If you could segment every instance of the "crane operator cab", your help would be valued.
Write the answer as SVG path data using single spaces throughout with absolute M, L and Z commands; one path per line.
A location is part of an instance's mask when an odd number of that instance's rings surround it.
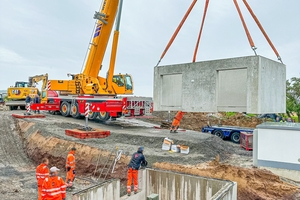
M 132 94 L 133 88 L 133 84 L 131 75 L 125 74 L 118 74 L 113 76 L 113 87 L 115 91 L 119 94 L 121 93 L 126 94 Z

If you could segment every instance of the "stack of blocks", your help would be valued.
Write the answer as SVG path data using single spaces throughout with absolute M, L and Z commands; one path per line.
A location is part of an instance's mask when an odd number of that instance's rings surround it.
M 76 129 L 68 129 L 64 131 L 66 135 L 81 139 L 94 138 L 104 138 L 109 136 L 110 135 L 110 131 L 105 130 L 97 129 L 91 131 L 87 131 Z
M 173 152 L 179 153 L 179 152 L 183 154 L 188 154 L 189 152 L 189 147 L 187 146 L 182 145 L 178 145 L 174 144 L 173 140 L 169 139 L 170 138 L 165 138 L 162 145 L 162 150 L 170 151 L 171 150 Z

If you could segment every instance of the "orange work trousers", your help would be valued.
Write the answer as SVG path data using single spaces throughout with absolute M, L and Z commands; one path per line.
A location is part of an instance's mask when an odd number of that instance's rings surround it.
M 170 130 L 177 130 L 180 124 L 180 121 L 176 119 L 174 119 L 171 126 Z
M 128 176 L 127 189 L 127 193 L 131 193 L 131 190 L 132 180 L 133 178 L 134 190 L 136 193 L 138 189 L 138 170 L 137 170 L 130 168 L 128 170 Z
M 68 171 L 67 172 L 66 179 L 66 183 L 68 187 L 71 187 L 73 185 L 74 177 L 75 179 L 74 169 L 72 168 Z
M 42 186 L 38 186 L 38 200 L 42 200 Z

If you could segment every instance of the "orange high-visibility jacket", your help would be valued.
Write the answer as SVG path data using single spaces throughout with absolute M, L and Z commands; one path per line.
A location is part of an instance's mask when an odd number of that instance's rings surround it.
M 38 187 L 41 187 L 44 181 L 44 179 L 48 177 L 49 175 L 49 170 L 46 164 L 43 163 L 39 165 L 36 169 L 36 176 Z
M 65 198 L 66 198 L 66 186 L 62 178 L 57 176 L 51 176 L 47 178 L 45 178 L 45 179 L 42 186 L 42 199 L 45 200 L 61 200 Z
M 74 151 L 70 151 L 68 154 L 66 161 L 66 168 L 68 167 L 72 167 L 70 168 L 75 169 L 75 158 L 74 154 L 75 152 Z
M 180 122 L 183 117 L 184 113 L 185 112 L 179 111 L 178 111 L 174 118 L 178 120 Z

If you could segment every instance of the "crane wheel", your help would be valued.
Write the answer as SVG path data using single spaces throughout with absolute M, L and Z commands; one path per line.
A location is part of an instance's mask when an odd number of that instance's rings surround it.
M 70 115 L 71 106 L 70 103 L 69 103 L 65 101 L 64 100 L 61 104 L 60 109 L 61 114 L 66 117 Z
M 73 104 L 72 103 L 70 113 L 73 118 L 80 118 L 81 114 L 80 116 L 79 108 L 77 103 Z
M 98 114 L 100 121 L 104 121 L 103 122 L 108 120 L 110 117 L 109 113 L 107 112 L 99 112 L 99 116 Z
M 88 117 L 89 120 L 93 120 L 96 119 L 99 114 L 98 112 L 89 112 Z

